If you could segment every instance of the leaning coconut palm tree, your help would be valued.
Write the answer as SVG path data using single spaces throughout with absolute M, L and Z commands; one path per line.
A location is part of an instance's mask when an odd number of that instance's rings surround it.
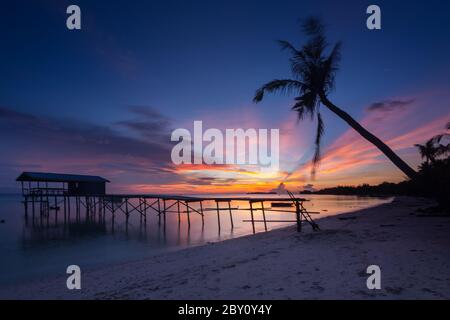
M 378 138 L 364 128 L 346 112 L 332 103 L 328 98 L 328 94 L 334 88 L 335 80 L 335 75 L 338 69 L 338 64 L 340 59 L 341 43 L 337 43 L 328 51 L 328 44 L 325 37 L 324 28 L 321 22 L 315 18 L 309 18 L 303 25 L 303 30 L 310 39 L 299 49 L 287 41 L 278 41 L 283 50 L 288 50 L 291 54 L 290 60 L 293 79 L 274 80 L 264 85 L 255 92 L 254 103 L 262 101 L 266 93 L 289 93 L 293 92 L 298 95 L 295 99 L 295 103 L 292 109 L 297 112 L 300 121 L 306 116 L 317 117 L 317 129 L 315 142 L 316 150 L 313 160 L 313 175 L 320 160 L 320 145 L 322 136 L 324 132 L 324 124 L 320 112 L 320 106 L 323 105 L 333 112 L 347 123 L 363 137 L 373 144 L 382 152 L 405 174 L 412 179 L 417 173 L 384 143 Z

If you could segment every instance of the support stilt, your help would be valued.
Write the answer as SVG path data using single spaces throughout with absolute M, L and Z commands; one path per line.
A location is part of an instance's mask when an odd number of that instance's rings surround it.
M 217 212 L 218 228 L 220 234 L 221 229 L 220 216 L 220 212 L 219 203 L 220 202 L 216 201 Z
M 202 201 L 200 201 L 200 209 L 202 221 L 202 226 L 204 226 L 204 214 Z
M 190 229 L 190 217 L 189 206 L 187 202 L 185 202 L 187 213 L 188 226 Z
M 269 230 L 267 228 L 267 223 L 265 214 L 264 203 L 265 202 L 261 201 L 261 205 L 263 217 L 265 230 L 265 231 Z
M 250 206 L 251 218 L 253 232 L 255 235 L 255 229 L 254 218 L 253 209 L 253 205 L 252 201 L 249 201 Z
M 231 205 L 231 201 L 228 201 L 229 212 L 231 225 L 232 230 L 234 227 L 233 217 L 232 212 Z

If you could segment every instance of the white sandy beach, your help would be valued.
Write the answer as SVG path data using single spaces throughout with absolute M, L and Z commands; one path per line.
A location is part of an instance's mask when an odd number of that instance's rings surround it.
M 306 225 L 303 233 L 299 234 L 291 227 L 208 245 L 162 254 L 151 259 L 111 266 L 107 268 L 82 271 L 82 290 L 68 291 L 65 276 L 0 289 L 0 298 L 39 299 L 262 299 L 450 299 L 450 217 L 419 217 L 416 209 L 430 205 L 428 200 L 409 198 L 397 198 L 391 203 L 343 215 L 325 218 L 318 221 L 323 231 L 314 232 Z M 368 290 L 366 286 L 366 268 L 370 265 L 380 265 L 382 290 Z

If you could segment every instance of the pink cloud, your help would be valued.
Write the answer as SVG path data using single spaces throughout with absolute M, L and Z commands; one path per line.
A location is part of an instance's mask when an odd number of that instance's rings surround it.
M 363 138 L 351 128 L 347 130 L 325 149 L 320 166 L 317 172 L 316 186 L 321 184 L 328 186 L 338 181 L 350 184 L 371 182 L 378 183 L 388 180 L 393 181 L 398 181 L 404 178 L 403 173 L 399 170 L 374 146 Z M 366 112 L 360 123 L 366 128 L 380 138 L 412 165 L 420 163 L 420 156 L 414 149 L 414 144 L 421 143 L 435 135 L 444 131 L 445 124 L 450 120 L 450 112 L 445 112 L 429 120 L 431 111 L 426 107 L 431 103 L 426 99 L 410 99 L 402 98 L 395 101 L 411 101 L 410 105 L 400 108 L 390 108 L 390 110 Z M 311 163 L 300 166 L 287 180 L 303 182 L 310 179 Z

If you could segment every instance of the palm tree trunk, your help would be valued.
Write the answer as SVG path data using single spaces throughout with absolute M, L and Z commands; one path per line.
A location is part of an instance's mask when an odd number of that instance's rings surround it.
M 404 161 L 388 146 L 382 141 L 363 127 L 346 112 L 341 109 L 328 100 L 325 94 L 321 94 L 320 97 L 322 103 L 334 113 L 346 122 L 356 131 L 363 137 L 374 145 L 385 155 L 405 174 L 411 179 L 416 176 L 417 172 L 413 169 Z

